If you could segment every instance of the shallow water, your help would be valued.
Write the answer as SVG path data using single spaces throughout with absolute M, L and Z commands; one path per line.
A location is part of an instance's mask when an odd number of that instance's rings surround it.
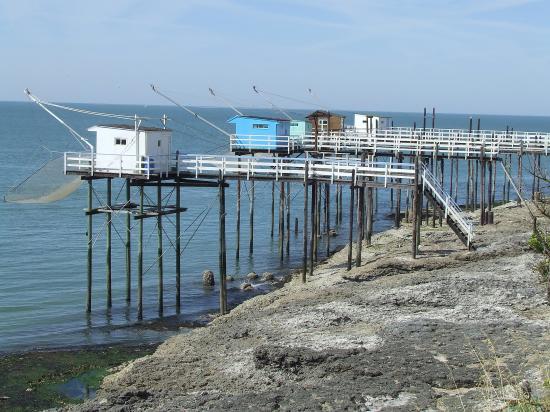
M 203 317 L 218 307 L 218 288 L 204 289 L 201 283 L 201 272 L 207 268 L 217 272 L 218 260 L 217 239 L 218 233 L 217 188 L 183 188 L 182 193 L 183 206 L 189 208 L 182 216 L 182 244 L 185 248 L 182 257 L 182 315 L 175 315 L 174 251 L 171 245 L 174 239 L 174 228 L 168 219 L 164 241 L 165 312 L 170 326 L 151 327 L 150 322 L 157 318 L 156 232 L 154 222 L 145 221 L 144 325 L 127 327 L 136 323 L 136 303 L 125 305 L 125 259 L 123 243 L 124 219 L 118 216 L 114 219 L 112 264 L 113 276 L 113 310 L 105 310 L 105 215 L 94 215 L 94 233 L 99 235 L 94 245 L 93 313 L 87 317 L 84 310 L 86 281 L 86 220 L 82 209 L 86 206 L 86 189 L 82 186 L 67 199 L 51 204 L 40 205 L 0 203 L 0 352 L 18 351 L 39 347 L 54 347 L 138 341 L 156 341 L 176 332 L 178 325 Z M 2 193 L 25 177 L 53 155 L 49 151 L 79 150 L 79 146 L 62 126 L 33 104 L 2 102 L 0 106 L 0 136 L 3 146 L 0 156 L 0 189 Z M 244 183 L 241 222 L 241 260 L 235 260 L 235 196 L 234 183 L 226 192 L 228 262 L 228 274 L 241 277 L 252 271 L 271 271 L 280 276 L 301 263 L 302 233 L 302 185 L 291 185 L 292 202 L 291 221 L 294 230 L 294 217 L 299 219 L 299 232 L 290 234 L 291 253 L 281 262 L 279 258 L 277 235 L 270 237 L 271 182 L 256 182 L 255 238 L 254 255 L 248 256 L 248 184 Z M 165 113 L 176 120 L 170 127 L 174 129 L 173 148 L 185 153 L 228 153 L 228 142 L 225 136 L 175 108 L 158 106 L 78 105 L 98 111 L 155 116 L 159 118 Z M 482 116 L 482 128 L 505 129 L 507 124 L 517 130 L 550 131 L 550 117 Z M 391 227 L 389 191 L 379 191 L 375 219 L 375 232 Z M 63 112 L 63 117 L 80 133 L 93 137 L 86 129 L 96 123 L 106 123 L 104 119 Z M 233 114 L 229 109 L 199 108 L 200 113 L 221 127 L 231 130 L 224 121 Z M 437 127 L 468 127 L 468 115 L 442 114 L 437 117 Z M 422 125 L 422 115 L 412 113 L 390 113 L 396 126 Z M 254 294 L 240 291 L 238 279 L 229 285 L 229 304 L 234 305 Z M 346 225 L 336 228 L 339 235 L 331 240 L 332 248 L 347 241 Z M 99 198 L 104 196 L 104 181 L 94 184 Z M 268 285 L 258 285 L 254 295 L 269 290 Z M 121 186 L 114 180 L 113 197 L 118 196 Z M 347 222 L 348 207 L 344 204 L 343 223 Z M 497 201 L 501 196 L 500 175 L 497 185 Z M 133 248 L 137 245 L 137 231 L 133 231 Z M 307 112 L 295 111 L 295 117 L 303 117 Z M 266 110 L 253 110 L 261 114 L 274 114 Z M 133 298 L 135 298 L 135 273 L 133 273 Z M 344 190 L 344 202 L 347 203 L 348 190 Z M 331 219 L 333 227 L 335 209 L 333 205 Z M 135 270 L 136 256 L 133 250 L 132 260 Z M 320 247 L 322 257 L 325 249 L 323 242 Z M 353 113 L 345 113 L 351 121 Z

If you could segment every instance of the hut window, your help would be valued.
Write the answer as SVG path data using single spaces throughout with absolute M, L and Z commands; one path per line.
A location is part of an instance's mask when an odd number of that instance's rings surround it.
M 328 120 L 326 119 L 320 119 L 319 122 L 320 125 L 326 125 L 328 124 Z
M 266 124 L 253 124 L 253 128 L 256 129 L 267 129 L 268 127 L 268 125 Z
M 298 127 L 298 123 L 293 122 L 294 123 L 289 124 L 293 127 Z
M 127 140 L 122 138 L 115 138 L 115 145 L 125 145 L 127 144 Z
M 160 138 L 157 142 L 157 146 L 160 147 L 161 147 L 161 142 Z

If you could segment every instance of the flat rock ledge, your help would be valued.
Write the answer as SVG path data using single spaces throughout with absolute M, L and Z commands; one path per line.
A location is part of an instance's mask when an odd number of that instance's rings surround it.
M 510 204 L 495 208 L 495 225 L 476 228 L 476 252 L 467 252 L 448 227 L 422 227 L 420 254 L 416 261 L 410 258 L 411 225 L 375 235 L 373 246 L 363 248 L 363 266 L 345 271 L 346 247 L 318 267 L 305 285 L 296 279 L 274 292 L 253 298 L 203 328 L 167 340 L 154 354 L 132 362 L 105 379 L 95 399 L 66 409 L 82 411 L 235 410 L 271 411 L 348 410 L 377 411 L 442 410 L 502 410 L 511 400 L 521 398 L 517 383 L 527 380 L 533 396 L 543 396 L 542 381 L 549 377 L 550 341 L 550 309 L 545 300 L 545 291 L 531 267 L 541 258 L 526 247 L 531 227 L 526 210 Z

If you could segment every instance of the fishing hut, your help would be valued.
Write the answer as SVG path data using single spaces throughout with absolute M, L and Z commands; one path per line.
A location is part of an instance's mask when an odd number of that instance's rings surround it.
M 286 119 L 248 115 L 235 115 L 226 122 L 235 125 L 235 133 L 231 138 L 231 148 L 233 152 L 238 153 L 267 152 L 267 153 L 288 152 L 286 153 L 294 152 L 296 149 L 294 140 L 290 139 L 290 120 Z
M 312 129 L 313 133 L 325 133 L 340 132 L 344 130 L 344 126 L 345 116 L 327 111 L 323 110 L 317 110 L 307 115 L 306 119 L 310 121 L 312 125 Z
M 384 130 L 392 127 L 392 118 L 387 116 L 381 116 L 365 114 L 357 114 L 357 112 L 354 116 L 354 127 L 355 131 L 371 132 L 375 132 L 378 130 Z

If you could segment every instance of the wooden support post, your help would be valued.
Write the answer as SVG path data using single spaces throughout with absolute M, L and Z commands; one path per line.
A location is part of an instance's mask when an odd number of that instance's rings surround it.
M 445 176 L 444 159 L 445 158 L 441 157 L 440 162 L 440 177 L 439 182 L 442 188 L 444 188 L 444 178 Z M 439 224 L 441 228 L 443 224 L 443 216 L 444 212 L 440 207 L 438 210 Z
M 518 157 L 518 177 L 519 193 L 523 193 L 523 165 L 522 167 L 523 162 L 522 161 L 524 148 L 523 147 L 523 142 L 522 140 L 520 147 L 520 151 Z M 521 206 L 521 199 L 518 195 L 517 200 L 517 204 Z
M 107 213 L 106 216 L 106 302 L 108 310 L 112 307 L 112 277 L 111 260 L 112 226 L 112 213 Z M 107 186 L 106 195 L 106 205 L 108 210 L 112 209 L 112 178 L 107 178 L 106 182 Z
M 294 230 L 295 235 L 297 235 L 299 231 L 299 222 L 297 217 L 295 217 L 295 221 Z
M 255 183 L 253 177 L 249 180 L 251 187 L 249 193 L 249 198 L 250 196 L 249 203 L 249 255 L 252 256 L 254 247 L 254 213 L 255 191 Z
M 309 165 L 308 161 L 305 162 L 304 183 L 304 199 L 303 236 L 303 251 L 302 274 L 302 282 L 305 283 L 307 274 L 307 264 L 308 242 L 308 192 L 309 188 L 308 179 Z
M 319 228 L 319 193 L 318 182 L 315 180 L 313 180 L 312 186 L 314 193 L 312 196 L 312 231 L 313 241 L 312 248 L 314 259 L 316 262 L 318 258 L 318 250 Z M 314 270 L 311 267 L 310 270 Z
M 291 217 L 290 215 L 291 203 L 291 199 L 290 182 L 287 182 L 286 193 L 286 200 L 285 204 L 286 208 L 286 236 L 285 247 L 287 256 L 291 255 L 290 254 L 290 238 L 291 226 L 290 221 Z
M 537 177 L 537 185 L 536 192 L 540 192 L 540 183 L 542 175 L 541 168 L 541 156 L 539 153 L 537 156 L 537 165 L 536 169 Z
M 453 187 L 454 169 L 454 165 L 455 159 L 451 158 L 450 159 L 450 163 L 449 182 L 449 193 L 452 198 L 453 195 Z
M 236 195 L 237 199 L 236 200 L 237 203 L 236 208 L 236 250 L 235 255 L 237 262 L 240 257 L 240 246 L 241 212 L 241 179 L 239 178 L 236 183 Z M 240 157 L 239 160 L 240 162 Z
M 487 215 L 485 219 L 485 223 L 489 224 L 493 223 L 491 218 L 491 214 L 493 210 L 493 163 L 492 159 L 487 161 L 488 165 L 489 179 L 489 183 L 487 186 Z
M 92 297 L 92 270 L 93 264 L 92 259 L 93 241 L 92 234 L 93 228 L 92 211 L 93 189 L 93 180 L 89 178 L 88 183 L 88 204 L 87 235 L 87 289 L 86 308 L 86 312 L 91 313 Z
M 330 184 L 326 182 L 325 187 L 325 208 L 326 230 L 326 256 L 328 257 L 330 254 Z
M 509 179 L 505 179 L 507 180 L 507 188 L 506 193 L 507 191 L 506 198 L 506 202 L 508 202 L 510 201 L 510 197 L 511 183 Z M 512 170 L 511 168 L 512 162 L 512 154 L 509 154 L 508 157 L 509 157 L 508 166 L 508 171 L 511 177 Z
M 274 233 L 274 223 L 275 203 L 275 181 L 272 181 L 271 190 L 271 229 L 270 234 L 273 239 Z
M 176 231 L 175 248 L 176 260 L 175 264 L 176 266 L 176 313 L 180 314 L 181 308 L 181 217 L 180 213 L 181 203 L 181 192 L 180 194 L 181 187 L 178 178 L 174 179 L 177 184 L 175 188 L 176 195 L 175 204 L 177 210 L 175 223 L 176 227 L 175 229 Z
M 335 201 L 335 226 L 336 228 L 339 224 L 340 207 L 341 207 L 339 200 L 340 184 L 337 184 L 336 186 Z
M 364 229 L 365 197 L 365 191 L 364 182 L 358 183 L 358 223 L 356 241 L 356 256 L 355 261 L 356 267 L 360 267 L 362 259 L 362 242 L 364 233 Z
M 283 247 L 284 241 L 284 231 L 285 221 L 284 223 L 285 217 L 284 215 L 285 211 L 285 183 L 280 181 L 279 200 L 278 227 L 278 248 L 280 261 L 282 262 L 284 258 L 284 251 Z
M 481 217 L 480 221 L 482 226 L 485 224 L 485 148 L 482 144 L 480 151 L 481 173 L 480 179 L 481 183 L 481 190 L 480 194 L 481 194 L 479 201 L 479 206 Z
M 310 240 L 309 261 L 310 259 L 309 268 L 309 272 L 310 276 L 312 276 L 314 268 L 315 249 L 315 245 L 317 240 L 316 231 L 316 218 L 317 204 L 316 200 L 317 194 L 316 180 L 313 180 L 311 184 L 311 193 L 312 191 L 311 200 L 311 217 L 310 215 L 311 223 L 311 235 Z
M 138 320 L 143 320 L 143 225 L 144 219 L 139 219 L 138 250 L 138 263 L 137 267 L 138 275 L 138 299 L 137 314 Z M 139 213 L 143 216 L 144 208 L 144 187 L 142 183 L 139 188 L 140 194 Z
M 458 202 L 458 194 L 459 170 L 459 160 L 457 157 L 455 164 L 455 196 L 454 194 L 455 202 L 459 203 Z
M 339 203 L 340 207 L 339 209 L 338 224 L 341 224 L 343 219 L 343 189 L 342 185 L 339 185 Z
M 537 156 L 536 153 L 533 157 L 532 183 L 531 200 L 534 200 L 535 198 L 536 185 L 537 169 Z
M 415 160 L 415 170 L 414 189 L 414 193 L 412 209 L 412 214 L 413 218 L 412 225 L 413 229 L 412 238 L 412 255 L 413 259 L 416 259 L 418 248 L 419 228 L 420 224 L 419 220 L 421 211 L 420 187 L 419 176 L 420 176 L 419 171 L 420 165 L 419 156 L 417 153 Z
M 162 213 L 162 179 L 159 175 L 157 189 L 157 232 L 158 244 L 157 253 L 158 275 L 158 311 L 159 317 L 163 317 L 163 311 L 164 307 L 163 302 L 163 238 Z
M 130 304 L 131 298 L 131 214 L 127 212 L 126 217 L 126 233 L 125 248 L 126 280 L 126 303 Z M 131 201 L 131 186 L 130 179 L 126 179 L 126 205 L 129 209 Z
M 373 188 L 368 186 L 367 191 L 366 216 L 366 242 L 367 246 L 371 246 L 373 230 L 373 215 L 374 211 L 373 198 Z M 368 179 L 372 182 L 372 177 Z
M 355 170 L 352 170 L 352 173 L 350 185 L 349 222 L 349 237 L 348 248 L 347 271 L 351 270 L 352 264 L 352 258 L 353 236 L 353 226 L 354 218 L 353 213 L 355 205 L 354 195 L 355 193 Z
M 225 181 L 222 175 L 222 171 L 219 171 L 219 267 L 220 285 L 219 300 L 220 314 L 223 315 L 227 313 L 227 299 L 226 276 L 226 232 L 225 225 L 226 221 L 225 200 Z
M 492 191 L 491 202 L 492 208 L 494 208 L 496 195 L 496 183 L 497 171 L 497 167 L 496 160 L 492 159 L 491 161 L 493 174 L 492 183 Z M 493 223 L 492 220 L 491 223 Z
M 437 182 L 439 175 L 437 161 L 439 149 L 439 144 L 435 143 L 434 155 L 432 169 L 434 176 L 434 177 Z M 437 206 L 435 201 L 433 201 L 432 204 L 433 213 L 432 218 L 432 227 L 435 228 L 436 224 L 436 214 Z
M 396 192 L 396 203 L 394 220 L 394 224 L 396 228 L 399 228 L 401 224 L 401 189 L 397 189 Z M 397 152 L 397 157 L 398 163 L 402 163 L 403 158 L 402 154 L 398 153 Z M 401 179 L 397 179 L 397 183 L 401 183 Z

